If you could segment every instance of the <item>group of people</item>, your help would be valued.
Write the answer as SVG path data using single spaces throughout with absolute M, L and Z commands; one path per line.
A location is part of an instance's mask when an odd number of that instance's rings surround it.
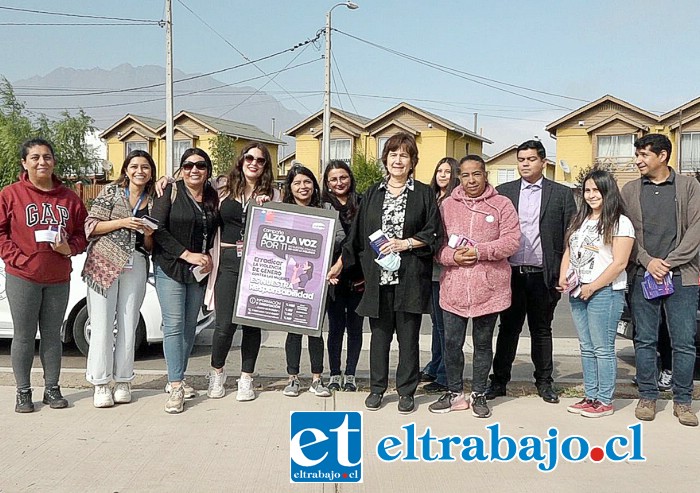
M 624 307 L 626 290 L 636 330 L 634 338 L 640 399 L 634 413 L 639 420 L 654 420 L 659 388 L 657 346 L 662 318 L 670 338 L 670 387 L 673 392 L 673 412 L 682 425 L 697 426 L 699 422 L 691 407 L 695 355 L 695 314 L 698 303 L 698 254 L 700 246 L 700 185 L 694 177 L 679 175 L 668 165 L 673 145 L 665 135 L 649 134 L 635 141 L 635 161 L 642 176 L 619 189 L 611 172 L 595 168 L 582 179 L 582 200 L 578 210 L 571 190 L 544 177 L 545 149 L 539 141 L 526 141 L 516 149 L 520 179 L 492 187 L 488 184 L 486 168 L 480 156 L 466 156 L 451 173 L 459 177 L 461 185 L 444 180 L 444 162 L 438 163 L 433 179 L 445 233 L 435 258 L 442 270 L 434 297 L 432 359 L 421 376 L 435 390 L 447 391 L 428 408 L 436 414 L 471 408 L 477 418 L 492 415 L 486 401 L 505 395 L 520 335 L 526 316 L 531 337 L 534 377 L 539 395 L 548 403 L 560 402 L 553 385 L 552 324 L 555 307 L 562 294 L 568 294 L 574 322 L 579 337 L 585 397 L 566 410 L 592 419 L 614 413 L 613 399 L 617 374 L 615 344 L 617 324 Z M 463 394 L 464 338 L 468 318 L 473 318 L 473 372 L 470 397 Z M 497 316 L 501 318 L 494 355 L 491 345 Z
M 429 186 L 414 179 L 419 150 L 412 135 L 400 132 L 387 140 L 381 157 L 386 177 L 359 196 L 351 168 L 344 161 L 327 162 L 320 186 L 310 169 L 296 164 L 287 175 L 282 194 L 274 186 L 271 157 L 265 144 L 247 144 L 218 187 L 212 185 L 213 164 L 205 151 L 192 147 L 180 159 L 180 180 L 156 180 L 156 164 L 145 150 L 127 154 L 117 180 L 104 187 L 87 212 L 80 199 L 55 177 L 52 145 L 38 138 L 22 147 L 20 181 L 0 191 L 0 253 L 6 265 L 8 298 L 15 327 L 11 358 L 17 383 L 16 412 L 33 412 L 30 376 L 36 327 L 41 331 L 40 354 L 45 373 L 44 402 L 54 409 L 68 406 L 58 385 L 61 358 L 60 319 L 51 314 L 66 312 L 72 256 L 88 250 L 82 276 L 87 285 L 91 335 L 86 377 L 93 386 L 95 408 L 131 402 L 135 336 L 151 258 L 163 320 L 163 346 L 168 372 L 166 413 L 180 413 L 196 392 L 184 379 L 201 306 L 217 311 L 207 394 L 212 399 L 225 396 L 226 362 L 237 326 L 232 322 L 248 206 L 272 201 L 337 210 L 341 226 L 335 237 L 327 307 L 330 380 L 323 382 L 325 344 L 322 337 L 307 336 L 312 378 L 309 391 L 320 397 L 358 389 L 355 375 L 361 349 L 363 317 L 368 317 L 370 328 L 368 410 L 379 410 L 389 383 L 389 351 L 395 332 L 399 347 L 396 381 L 399 413 L 411 413 L 415 409 L 414 395 L 421 380 L 444 394 L 428 408 L 435 413 L 471 409 L 473 415 L 484 419 L 492 414 L 487 401 L 506 394 L 520 334 L 527 317 L 537 392 L 546 403 L 560 402 L 553 384 L 552 325 L 555 308 L 563 293 L 568 295 L 580 343 L 585 397 L 566 410 L 589 418 L 612 414 L 616 375 L 615 336 L 627 289 L 636 332 L 637 379 L 641 398 L 634 413 L 641 421 L 654 419 L 658 394 L 656 353 L 661 313 L 665 315 L 672 351 L 674 413 L 685 426 L 699 423 L 691 408 L 700 241 L 700 183 L 668 167 L 672 144 L 664 135 L 650 134 L 635 141 L 636 161 L 642 177 L 620 189 L 611 173 L 594 168 L 582 181 L 582 199 L 578 209 L 571 189 L 544 177 L 546 152 L 540 141 L 528 140 L 516 148 L 520 179 L 492 187 L 483 158 L 477 155 L 439 160 Z M 237 401 L 255 400 L 253 377 L 261 343 L 261 329 L 243 325 Z M 283 395 L 298 396 L 302 335 L 289 332 L 285 346 L 288 381 Z M 421 372 L 418 342 L 422 315 L 431 314 L 433 325 L 432 359 Z M 464 349 L 468 320 L 472 319 L 473 367 L 470 393 L 464 393 Z M 498 319 L 500 324 L 494 353 L 492 341 Z M 346 362 L 340 359 L 346 333 Z

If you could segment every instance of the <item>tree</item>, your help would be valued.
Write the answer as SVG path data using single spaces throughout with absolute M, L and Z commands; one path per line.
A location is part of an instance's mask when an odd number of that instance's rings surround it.
M 0 82 L 0 138 L 0 187 L 3 187 L 17 180 L 20 169 L 19 151 L 22 143 L 33 134 L 32 122 L 22 114 L 25 106 L 17 100 L 11 85 L 4 76 Z
M 583 187 L 583 181 L 587 174 L 594 170 L 598 170 L 599 169 L 613 173 L 613 167 L 611 164 L 603 162 L 595 162 L 594 164 L 580 169 L 576 176 L 574 184 L 575 183 L 579 189 Z
M 372 185 L 383 179 L 384 175 L 382 167 L 377 159 L 367 157 L 362 149 L 358 149 L 353 156 L 351 167 L 356 183 L 356 192 L 363 193 Z
M 22 143 L 30 138 L 41 137 L 53 144 L 56 161 L 55 174 L 71 182 L 84 180 L 86 176 L 95 174 L 99 165 L 99 160 L 95 149 L 86 142 L 86 135 L 95 131 L 94 120 L 81 109 L 75 117 L 64 111 L 58 120 L 51 120 L 45 115 L 40 115 L 33 121 L 27 116 L 25 106 L 17 100 L 11 85 L 4 77 L 0 83 L 0 166 L 0 188 L 17 180 L 20 169 L 20 159 L 19 152 Z
M 235 139 L 219 132 L 212 141 L 211 152 L 211 157 L 214 171 L 214 175 L 227 174 L 236 161 L 238 156 L 235 145 Z

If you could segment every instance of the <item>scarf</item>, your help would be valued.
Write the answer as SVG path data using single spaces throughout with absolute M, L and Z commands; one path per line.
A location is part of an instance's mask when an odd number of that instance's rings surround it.
M 121 273 L 135 249 L 136 233 L 132 230 L 125 228 L 122 228 L 100 236 L 90 242 L 86 259 L 82 273 L 82 278 L 91 289 L 106 297 L 108 290 Z M 91 206 L 86 224 L 86 229 L 91 231 L 97 222 L 132 217 L 133 213 L 125 193 L 125 189 L 115 184 L 105 186 Z M 149 207 L 152 202 L 149 197 Z

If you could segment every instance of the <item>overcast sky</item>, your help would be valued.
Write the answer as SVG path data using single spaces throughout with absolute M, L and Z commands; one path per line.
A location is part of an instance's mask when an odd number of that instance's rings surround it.
M 334 95 L 333 105 L 373 118 L 403 99 L 470 128 L 477 112 L 479 131 L 495 143 L 484 150 L 489 155 L 537 134 L 552 152 L 556 144 L 544 131 L 544 125 L 579 107 L 608 93 L 653 112 L 666 112 L 700 95 L 700 64 L 695 53 L 699 43 L 700 2 L 692 0 L 661 2 L 649 0 L 527 1 L 464 1 L 357 0 L 360 8 L 352 11 L 342 6 L 333 10 L 333 27 L 343 32 L 333 32 L 334 92 L 351 94 Z M 174 65 L 186 73 L 204 73 L 233 66 L 280 52 L 315 36 L 325 25 L 325 12 L 338 2 L 322 0 L 271 1 L 173 0 Z M 0 73 L 12 81 L 44 75 L 59 67 L 110 69 L 120 64 L 164 65 L 164 29 L 155 25 L 43 26 L 38 23 L 109 23 L 115 20 L 42 15 L 0 9 Z M 322 36 L 317 42 L 251 66 L 216 74 L 216 78 L 228 84 L 261 75 L 301 64 L 305 65 L 245 83 L 272 93 L 288 107 L 307 115 L 322 108 L 324 75 Z M 0 0 L 0 6 L 86 15 L 149 20 L 164 19 L 164 0 L 121 0 L 117 2 L 78 0 L 46 1 L 24 0 Z M 424 64 L 390 53 L 384 49 L 402 52 Z M 212 101 L 212 114 L 226 112 Z M 442 65 L 441 71 L 425 63 Z

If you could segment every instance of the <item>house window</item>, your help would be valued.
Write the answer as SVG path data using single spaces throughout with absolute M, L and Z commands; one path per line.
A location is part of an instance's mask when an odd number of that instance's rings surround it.
M 681 160 L 680 171 L 683 172 L 696 171 L 700 170 L 700 132 L 693 132 L 691 133 L 683 133 L 681 136 Z
M 343 161 L 349 165 L 351 164 L 352 152 L 352 143 L 351 139 L 330 139 L 330 159 L 333 160 L 334 159 Z
M 502 184 L 516 179 L 515 173 L 515 169 L 499 169 L 498 171 L 497 184 Z
M 601 135 L 597 136 L 597 160 L 602 164 L 608 164 L 612 165 L 628 163 L 632 161 L 635 153 L 634 143 L 635 137 L 634 133 L 625 135 Z
M 128 141 L 130 142 L 126 142 L 126 153 L 128 154 L 133 151 L 135 150 L 139 150 L 148 151 L 148 143 L 145 141 Z
M 186 150 L 192 147 L 192 141 L 188 139 L 186 140 L 174 140 L 173 159 L 174 162 L 179 162 L 182 156 Z
M 386 143 L 389 139 L 389 137 L 381 137 L 377 139 L 377 160 L 381 160 L 383 150 Z

